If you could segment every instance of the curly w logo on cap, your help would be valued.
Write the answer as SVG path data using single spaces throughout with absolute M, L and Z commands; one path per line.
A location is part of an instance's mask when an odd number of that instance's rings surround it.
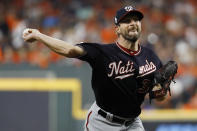
M 127 6 L 124 8 L 126 11 L 130 11 L 134 9 L 132 6 Z

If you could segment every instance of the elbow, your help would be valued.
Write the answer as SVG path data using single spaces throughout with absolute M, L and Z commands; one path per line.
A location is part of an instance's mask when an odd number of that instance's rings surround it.
M 74 51 L 72 49 L 64 51 L 64 56 L 71 58 L 74 56 Z
M 79 55 L 76 51 L 75 49 L 69 49 L 62 51 L 62 54 L 67 57 L 70 58 L 75 58 L 79 56 Z
M 53 49 L 54 52 L 58 54 L 66 57 L 70 57 L 71 56 L 71 52 L 69 50 L 59 49 Z
M 54 50 L 55 52 L 66 57 L 71 58 L 76 58 L 83 55 L 85 53 L 82 48 L 76 47 L 67 48 L 69 47 L 65 48 L 58 48 L 58 50 Z

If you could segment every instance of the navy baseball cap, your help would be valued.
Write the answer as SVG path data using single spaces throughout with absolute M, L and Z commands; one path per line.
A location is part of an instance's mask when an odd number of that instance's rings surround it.
M 121 20 L 126 16 L 129 14 L 134 14 L 138 16 L 140 21 L 141 20 L 142 20 L 144 16 L 143 13 L 142 13 L 131 6 L 128 6 L 124 7 L 120 9 L 116 12 L 116 15 L 114 21 L 117 26 Z

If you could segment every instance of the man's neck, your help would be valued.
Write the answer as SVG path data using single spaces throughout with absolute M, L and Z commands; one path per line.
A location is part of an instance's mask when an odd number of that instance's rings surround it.
M 134 42 L 124 39 L 118 38 L 117 42 L 122 46 L 130 50 L 137 51 L 139 47 L 138 44 L 139 46 L 139 38 L 138 40 Z

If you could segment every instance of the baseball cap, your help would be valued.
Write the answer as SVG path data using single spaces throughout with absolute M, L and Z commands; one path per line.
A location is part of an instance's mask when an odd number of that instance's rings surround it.
M 138 16 L 140 21 L 144 16 L 143 13 L 142 13 L 131 6 L 128 6 L 124 7 L 120 9 L 116 12 L 116 15 L 114 21 L 117 26 L 121 20 L 127 15 L 130 14 L 134 14 Z

